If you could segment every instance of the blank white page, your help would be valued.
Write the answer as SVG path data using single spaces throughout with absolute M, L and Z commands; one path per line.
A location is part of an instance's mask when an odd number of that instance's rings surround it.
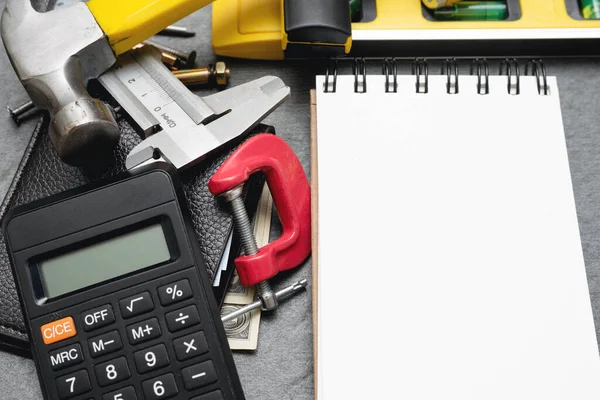
M 539 96 L 534 77 L 521 77 L 521 96 L 507 94 L 507 77 L 490 77 L 490 95 L 476 95 L 476 77 L 460 76 L 460 95 L 448 95 L 445 88 L 446 76 L 429 76 L 429 94 L 415 94 L 415 77 L 399 76 L 399 93 L 384 93 L 384 76 L 367 76 L 367 94 L 353 93 L 354 76 L 338 76 L 337 93 L 323 93 L 324 76 L 317 78 L 317 128 L 319 189 L 318 332 L 318 400 L 357 399 L 448 400 L 600 400 L 600 362 L 587 283 L 565 141 L 556 79 L 549 76 L 550 96 Z

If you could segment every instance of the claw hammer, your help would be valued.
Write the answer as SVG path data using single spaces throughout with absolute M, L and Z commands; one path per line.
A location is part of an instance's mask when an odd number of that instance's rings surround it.
M 66 162 L 75 165 L 87 164 L 108 157 L 119 140 L 120 132 L 111 110 L 105 104 L 89 95 L 86 89 L 88 81 L 99 76 L 115 63 L 116 57 L 176 21 L 211 2 L 212 0 L 94 0 L 79 2 L 44 13 L 37 12 L 32 6 L 30 0 L 7 0 L 1 19 L 0 32 L 10 60 L 21 82 L 33 101 L 38 107 L 49 110 L 51 115 L 50 136 L 59 156 Z
M 297 267 L 309 256 L 311 248 L 311 241 L 310 188 L 307 177 L 295 153 L 281 138 L 270 134 L 260 134 L 243 143 L 216 172 L 208 183 L 210 192 L 221 197 L 230 204 L 235 225 L 246 254 L 235 259 L 235 263 L 241 283 L 245 286 L 257 285 L 259 300 L 222 318 L 226 321 L 260 306 L 264 311 L 277 309 L 279 300 L 283 300 L 306 286 L 306 280 L 302 280 L 289 287 L 274 293 L 268 281 L 279 272 Z M 259 249 L 256 242 L 242 198 L 243 186 L 251 174 L 259 171 L 264 173 L 282 225 L 282 234 L 280 238 Z

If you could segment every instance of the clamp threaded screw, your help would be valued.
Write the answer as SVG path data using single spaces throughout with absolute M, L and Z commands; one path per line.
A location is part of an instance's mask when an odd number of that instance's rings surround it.
M 240 237 L 244 250 L 245 255 L 249 256 L 257 254 L 259 251 L 256 241 L 244 203 L 242 199 L 243 186 L 239 186 L 223 194 L 226 200 L 230 203 L 234 225 Z M 258 295 L 261 301 L 263 310 L 272 310 L 278 307 L 278 302 L 275 293 L 267 280 L 257 283 Z

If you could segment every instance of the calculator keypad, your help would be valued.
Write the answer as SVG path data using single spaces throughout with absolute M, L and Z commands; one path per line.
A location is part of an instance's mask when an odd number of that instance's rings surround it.
M 190 306 L 168 313 L 165 316 L 168 328 L 170 332 L 176 332 L 180 330 L 185 329 L 200 323 L 200 318 L 197 307 L 194 305 L 190 305 Z
M 200 331 L 174 340 L 173 343 L 175 353 L 178 360 L 181 361 L 187 360 L 205 353 L 209 350 L 208 346 L 204 332 Z
M 68 399 L 87 392 L 91 390 L 91 384 L 87 370 L 80 370 L 67 375 L 64 375 L 56 379 L 56 385 L 59 397 L 61 400 Z
M 151 318 L 153 319 L 146 320 L 139 323 L 134 324 L 127 327 L 127 333 L 130 345 L 136 345 L 158 337 L 161 335 L 161 331 L 159 323 L 157 318 Z
M 217 375 L 212 361 L 208 360 L 208 361 L 193 365 L 182 370 L 182 374 L 184 385 L 187 390 L 193 390 L 207 385 L 216 381 L 217 379 Z
M 219 390 L 218 390 L 196 397 L 195 397 L 190 400 L 224 400 L 223 393 Z
M 115 322 L 115 316 L 111 305 L 107 304 L 88 311 L 82 314 L 83 328 L 86 332 L 92 331 L 111 324 Z
M 73 318 L 69 316 L 69 317 L 62 318 L 43 325 L 40 329 L 42 334 L 43 341 L 47 345 L 53 344 L 70 338 L 77 335 L 77 331 L 74 322 Z
M 158 369 L 169 364 L 170 361 L 164 344 L 160 344 L 134 353 L 134 358 L 137 371 L 142 374 Z
M 192 290 L 188 280 L 184 279 L 170 284 L 159 287 L 158 291 L 160 302 L 163 306 L 167 306 L 187 299 L 192 297 Z
M 137 400 L 138 398 L 135 390 L 133 386 L 129 386 L 103 395 L 101 400 Z
M 58 370 L 63 369 L 82 362 L 83 360 L 83 355 L 81 347 L 79 344 L 75 343 L 75 344 L 60 348 L 49 353 L 50 362 L 52 370 Z
M 115 330 L 92 338 L 88 340 L 88 344 L 90 353 L 93 358 L 95 358 L 118 351 L 122 348 L 122 344 L 119 332 Z
M 99 364 L 95 366 L 96 377 L 99 385 L 103 387 L 128 379 L 131 375 L 127 361 L 125 357 L 121 357 Z
M 143 314 L 153 310 L 154 306 L 151 296 L 149 292 L 143 292 L 127 298 L 120 300 L 119 303 L 121 314 L 124 318 L 131 318 L 135 316 Z
M 115 296 L 112 304 L 106 302 L 77 314 L 72 315 L 77 335 L 60 344 L 48 345 L 47 359 L 52 370 L 57 371 L 55 385 L 59 399 L 86 400 L 136 400 L 141 399 L 158 400 L 181 396 L 186 399 L 209 400 L 224 400 L 224 390 L 218 386 L 221 376 L 211 352 L 218 351 L 218 346 L 212 347 L 208 338 L 215 337 L 203 319 L 203 305 L 193 296 L 197 283 L 192 284 L 188 271 L 182 271 L 173 279 L 159 279 L 158 282 L 141 284 L 142 290 L 126 289 L 123 296 Z
M 174 374 L 170 373 L 142 382 L 142 389 L 144 394 L 144 398 L 148 400 L 153 400 L 166 399 L 175 396 L 179 391 L 173 375 Z

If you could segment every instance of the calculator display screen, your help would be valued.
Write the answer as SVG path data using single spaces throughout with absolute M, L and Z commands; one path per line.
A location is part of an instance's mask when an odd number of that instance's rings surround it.
M 52 298 L 102 282 L 167 261 L 171 258 L 162 225 L 158 223 L 124 234 L 54 257 L 41 261 L 38 265 L 45 297 Z

